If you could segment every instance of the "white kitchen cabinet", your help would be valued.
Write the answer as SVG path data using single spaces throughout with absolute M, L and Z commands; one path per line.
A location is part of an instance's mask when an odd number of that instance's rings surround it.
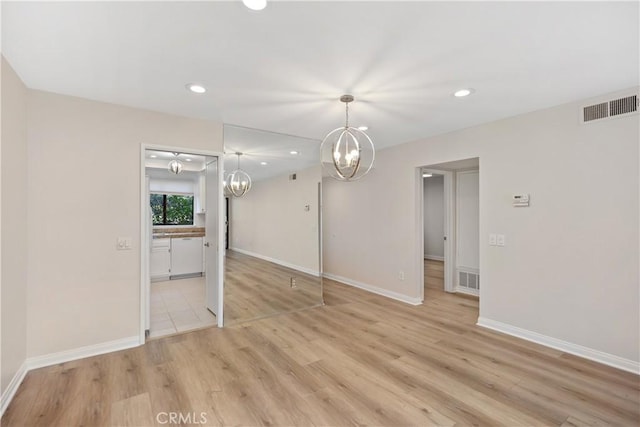
M 151 251 L 149 268 L 150 272 L 150 278 L 155 281 L 160 280 L 165 280 L 169 278 L 171 273 L 171 253 L 170 251 L 171 239 L 165 238 L 163 239 L 153 239 L 151 247 Z
M 171 276 L 202 273 L 203 245 L 203 237 L 186 237 L 184 238 L 171 238 Z

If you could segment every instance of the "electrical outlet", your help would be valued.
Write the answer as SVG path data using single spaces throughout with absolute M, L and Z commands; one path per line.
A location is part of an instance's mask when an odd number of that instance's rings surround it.
M 401 281 L 405 280 L 405 276 L 404 271 L 400 270 L 402 271 L 399 271 L 399 276 L 398 276 Z
M 290 280 L 290 286 L 291 288 L 295 288 L 297 287 L 296 283 L 296 279 L 295 277 L 291 277 Z

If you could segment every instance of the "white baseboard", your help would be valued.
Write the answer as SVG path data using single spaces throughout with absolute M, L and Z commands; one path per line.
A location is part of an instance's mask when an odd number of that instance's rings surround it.
M 84 358 L 103 354 L 135 347 L 140 345 L 139 341 L 140 337 L 136 335 L 131 337 L 116 340 L 78 348 L 50 354 L 29 358 L 23 363 L 12 379 L 7 388 L 1 397 L 0 418 L 8 406 L 26 375 L 30 370 Z
M 476 325 L 527 340 L 571 354 L 600 363 L 640 375 L 640 363 L 604 352 L 561 340 L 490 319 L 479 317 Z
M 29 370 L 57 364 L 84 358 L 103 354 L 135 347 L 140 345 L 140 337 L 138 335 L 130 337 L 116 340 L 87 346 L 55 353 L 35 357 L 27 358 L 26 365 Z
M 439 261 L 443 261 L 444 263 L 445 259 L 444 256 L 440 256 L 424 254 L 424 259 Z
M 22 363 L 22 364 L 11 380 L 5 391 L 2 393 L 0 401 L 1 401 L 0 410 L 0 418 L 2 416 L 9 405 L 14 396 L 28 371 L 26 361 Z
M 236 252 L 257 258 L 280 265 L 291 269 L 296 270 L 319 278 L 319 272 L 308 268 L 299 266 L 280 260 L 263 255 L 237 248 L 230 247 L 229 249 Z
M 479 297 L 479 290 L 475 289 L 466 288 L 461 286 L 456 286 L 454 290 L 454 292 L 473 296 L 478 297 Z
M 349 279 L 348 278 L 324 272 L 323 277 L 339 282 L 364 290 L 375 294 L 383 296 L 412 305 L 420 305 L 423 301 L 419 298 L 414 298 L 392 291 L 384 289 L 368 284 Z

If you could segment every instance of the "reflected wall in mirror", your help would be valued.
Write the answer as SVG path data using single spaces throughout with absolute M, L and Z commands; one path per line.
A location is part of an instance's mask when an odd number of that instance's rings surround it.
M 225 176 L 237 168 L 237 152 L 242 153 L 240 166 L 252 179 L 252 189 L 241 197 L 225 196 L 227 215 L 224 288 L 224 324 L 227 325 L 317 306 L 323 304 L 320 255 L 320 202 L 321 168 L 319 164 L 319 141 L 315 140 L 229 125 L 224 125 L 225 158 Z

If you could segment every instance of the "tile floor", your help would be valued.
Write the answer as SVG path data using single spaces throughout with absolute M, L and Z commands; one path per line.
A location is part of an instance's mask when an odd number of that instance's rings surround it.
M 205 278 L 201 277 L 191 278 L 151 283 L 151 293 L 150 308 L 151 312 L 150 337 L 153 338 L 214 325 L 216 324 L 216 317 L 205 308 Z

